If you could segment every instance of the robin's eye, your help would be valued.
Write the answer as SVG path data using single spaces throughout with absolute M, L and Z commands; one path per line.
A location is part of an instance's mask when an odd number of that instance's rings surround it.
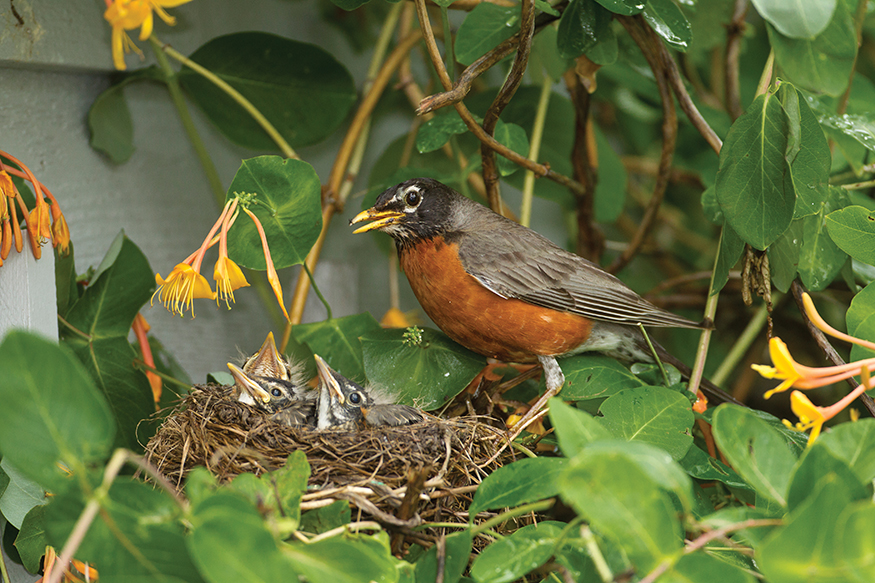
M 277 388 L 273 388 L 271 391 L 271 394 L 275 397 L 280 397 L 282 394 L 281 390 Z
M 349 397 L 348 399 L 352 404 L 357 405 L 361 403 L 362 399 L 361 395 L 357 392 L 353 392 Z
M 406 193 L 405 197 L 405 201 L 408 206 L 413 207 L 418 206 L 421 201 L 421 196 L 416 190 L 411 190 Z

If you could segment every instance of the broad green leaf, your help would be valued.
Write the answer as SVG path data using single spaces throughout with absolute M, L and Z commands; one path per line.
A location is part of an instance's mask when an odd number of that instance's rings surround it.
M 472 546 L 472 535 L 470 529 L 466 529 L 447 536 L 445 540 L 445 556 L 443 568 L 445 583 L 457 583 L 466 569 L 470 558 Z M 437 555 L 437 547 L 435 544 L 415 563 L 415 577 L 416 583 L 434 583 L 437 579 L 438 566 Z
M 831 19 L 825 29 L 814 38 L 788 38 L 767 24 L 768 35 L 771 45 L 774 50 L 776 62 L 789 80 L 799 87 L 817 93 L 825 93 L 832 96 L 839 96 L 847 87 L 849 76 L 853 68 L 857 50 L 855 30 L 852 16 L 844 2 L 837 2 Z
M 875 522 L 875 506 L 870 501 L 853 503 L 845 508 L 839 519 L 837 532 L 838 540 L 836 545 L 842 566 L 850 573 L 854 581 L 861 583 L 868 583 L 875 580 L 875 554 L 871 553 L 875 545 L 875 531 L 872 527 Z
M 272 261 L 277 269 L 302 264 L 322 229 L 321 188 L 319 178 L 310 164 L 299 160 L 285 159 L 278 156 L 261 156 L 243 161 L 228 190 L 228 201 L 236 195 L 256 194 L 249 208 L 262 224 L 270 248 Z M 229 257 L 240 265 L 251 269 L 266 270 L 266 264 L 263 248 L 256 225 L 242 210 L 228 235 Z
M 25 517 L 20 527 L 14 543 L 25 568 L 32 573 L 37 573 L 41 565 L 41 560 L 46 550 L 47 542 L 45 530 L 45 515 L 46 507 L 41 505 L 32 508 Z
M 731 468 L 718 459 L 713 458 L 701 449 L 695 445 L 690 447 L 685 456 L 678 462 L 690 476 L 699 480 L 719 481 L 734 489 L 751 490 L 750 486 Z
M 572 401 L 605 398 L 617 393 L 624 389 L 643 386 L 643 382 L 614 359 L 600 355 L 584 355 L 561 358 L 559 362 L 566 380 L 561 393 L 562 399 Z
M 787 116 L 779 100 L 771 94 L 758 96 L 747 110 L 731 127 L 721 151 L 716 183 L 716 197 L 728 223 L 743 241 L 762 251 L 783 233 L 792 220 L 796 198 L 789 165 L 785 157 L 787 151 L 789 126 Z
M 439 407 L 459 393 L 476 377 L 486 364 L 485 358 L 468 350 L 454 342 L 441 332 L 430 328 L 413 330 L 376 328 L 361 334 L 361 348 L 366 376 L 368 381 L 384 388 L 401 402 L 429 410 Z
M 691 553 L 683 556 L 663 575 L 659 577 L 660 583 L 687 583 L 715 581 L 721 583 L 753 583 L 758 580 L 751 574 L 733 566 L 715 557 L 705 553 Z
M 456 60 L 463 65 L 468 66 L 501 43 L 519 32 L 520 8 L 516 6 L 507 7 L 486 3 L 479 3 L 467 15 L 456 33 L 454 46 Z
M 803 242 L 799 252 L 798 272 L 803 284 L 811 291 L 819 291 L 826 288 L 837 276 L 848 259 L 847 254 L 838 247 L 827 233 L 825 222 L 825 215 L 843 202 L 838 198 L 831 196 L 818 213 L 802 218 Z
M 609 449 L 590 446 L 573 458 L 559 480 L 560 491 L 564 500 L 589 521 L 595 530 L 608 538 L 622 549 L 641 572 L 647 573 L 665 559 L 680 551 L 683 545 L 683 531 L 676 511 L 668 495 L 640 465 L 631 460 L 619 449 Z
M 840 550 L 836 534 L 837 518 L 852 500 L 840 478 L 834 474 L 828 474 L 818 482 L 816 490 L 806 501 L 789 514 L 785 526 L 775 531 L 756 551 L 755 558 L 762 573 L 769 582 L 780 583 L 814 581 L 821 583 L 844 583 L 848 581 L 847 574 L 840 567 Z
M 346 535 L 342 537 L 333 537 L 309 544 L 297 543 L 283 546 L 283 554 L 305 580 L 314 582 L 351 583 L 367 582 L 394 583 L 398 575 L 395 568 L 395 560 L 391 555 L 387 546 L 381 544 L 373 538 L 360 535 Z M 280 580 L 289 580 L 287 575 Z
M 801 245 L 803 241 L 803 229 L 804 219 L 794 219 L 788 228 L 767 250 L 773 286 L 783 293 L 788 291 L 797 274 Z
M 513 123 L 505 123 L 499 119 L 495 129 L 494 136 L 497 141 L 517 153 L 523 156 L 528 156 L 529 146 L 528 136 L 523 128 Z M 497 155 L 496 162 L 501 176 L 503 177 L 511 175 L 521 168 L 518 165 L 501 155 Z
M 826 138 L 814 114 L 792 85 L 784 82 L 780 87 L 777 94 L 789 118 L 790 138 L 788 157 L 797 199 L 794 211 L 794 219 L 817 213 L 827 200 L 829 174 L 831 162 L 831 155 Z M 793 129 L 798 128 L 798 135 Z
M 565 469 L 567 460 L 562 458 L 525 458 L 503 466 L 494 471 L 483 480 L 477 490 L 469 509 L 469 516 L 472 521 L 476 514 L 485 510 L 517 506 L 528 503 L 549 498 L 558 494 L 557 476 Z
M 575 58 L 585 53 L 594 47 L 601 39 L 609 34 L 612 17 L 611 13 L 600 5 L 590 0 L 571 0 L 563 13 L 559 23 L 557 39 L 557 44 L 560 55 L 566 58 Z
M 199 571 L 211 583 L 265 582 L 295 580 L 298 576 L 296 570 L 280 551 L 274 538 L 254 506 L 236 495 L 226 492 L 219 492 L 194 505 L 191 533 L 185 537 L 184 543 Z
M 673 0 L 648 0 L 643 12 L 644 19 L 665 41 L 668 45 L 677 50 L 685 52 L 692 42 L 692 32 L 689 22 Z
M 69 481 L 57 463 L 62 463 L 77 472 L 83 472 L 89 463 L 103 460 L 109 453 L 115 430 L 113 419 L 105 399 L 95 387 L 87 371 L 69 350 L 28 332 L 14 331 L 8 333 L 0 347 L 0 403 L 0 450 L 3 456 L 23 474 L 47 489 L 58 489 Z
M 875 284 L 870 283 L 854 297 L 846 315 L 846 322 L 849 335 L 875 343 Z M 850 360 L 855 361 L 875 357 L 875 351 L 855 344 L 851 347 Z
M 453 135 L 464 134 L 468 128 L 453 108 L 445 108 L 445 112 L 441 112 L 421 125 L 417 133 L 416 142 L 417 150 L 421 153 L 426 153 L 434 151 L 444 146 Z M 494 6 L 490 4 L 480 4 L 477 6 Z
M 471 576 L 479 583 L 506 583 L 518 580 L 528 573 L 542 565 L 550 558 L 565 524 L 557 522 L 546 521 L 538 524 L 531 524 L 518 529 L 510 535 L 491 544 L 480 552 L 471 566 Z
M 213 38 L 193 53 L 191 59 L 209 70 L 246 97 L 271 123 L 292 147 L 302 147 L 319 142 L 334 132 L 344 120 L 356 98 L 355 85 L 349 72 L 331 54 L 316 46 L 261 32 L 241 32 Z M 279 148 L 245 110 L 211 82 L 189 68 L 183 68 L 178 74 L 181 85 L 206 115 L 227 138 L 238 145 L 259 150 L 275 151 Z
M 264 514 L 270 513 L 275 516 L 280 516 L 295 521 L 299 521 L 301 516 L 300 506 L 301 498 L 307 487 L 307 482 L 310 475 L 310 468 L 305 455 L 302 451 L 293 451 L 283 467 L 265 474 L 257 476 L 251 473 L 242 473 L 237 476 L 228 484 L 227 489 L 240 494 L 245 497 Z
M 831 428 L 830 431 L 820 436 L 815 445 L 825 447 L 836 457 L 846 462 L 849 467 L 853 470 L 862 483 L 869 484 L 875 477 L 875 419 L 867 418 L 851 423 L 843 423 Z
M 717 260 L 714 271 L 714 280 L 713 289 L 715 293 L 719 292 L 729 280 L 729 273 L 741 258 L 744 251 L 744 243 L 730 225 L 724 223 L 721 233 Z
M 154 274 L 144 254 L 124 233 L 119 233 L 80 299 L 69 309 L 66 320 L 70 327 L 60 326 L 63 342 L 71 348 L 86 367 L 105 396 L 117 423 L 116 445 L 136 450 L 143 448 L 137 437 L 138 424 L 155 411 L 152 390 L 144 373 L 134 368 L 133 362 L 138 356 L 127 339 L 132 322 L 141 308 L 152 295 L 155 285 Z
M 585 446 L 593 442 L 612 438 L 611 434 L 590 414 L 565 404 L 561 397 L 554 397 L 549 402 L 549 415 L 551 423 L 557 435 L 560 448 L 567 458 L 575 457 Z
M 371 0 L 330 0 L 333 4 L 346 11 L 353 11 L 367 3 Z
M 562 75 L 572 64 L 570 60 L 563 57 L 558 50 L 557 41 L 557 27 L 548 25 L 535 35 L 532 45 L 528 68 L 528 70 L 534 79 L 541 79 L 541 74 L 545 74 L 551 79 L 556 80 L 561 79 Z
M 731 466 L 755 489 L 758 494 L 782 506 L 786 506 L 791 471 L 796 462 L 796 455 L 782 435 L 757 416 L 746 409 L 736 406 L 724 404 L 717 408 L 713 416 L 713 433 L 718 446 L 729 461 Z
M 836 7 L 837 0 L 752 0 L 757 12 L 783 35 L 790 38 L 809 39 L 815 37 L 825 29 L 831 19 Z
M 0 515 L 14 527 L 20 529 L 27 514 L 35 507 L 43 505 L 47 502 L 45 491 L 35 482 L 27 477 L 14 467 L 9 459 L 3 459 L 0 463 L 0 469 L 7 482 L 4 487 L 0 489 Z
M 641 11 L 645 9 L 645 2 L 642 0 L 595 0 L 600 4 L 612 12 L 617 14 L 626 15 L 632 15 L 640 13 Z
M 340 526 L 351 523 L 351 512 L 349 502 L 345 500 L 338 500 L 329 505 L 310 510 L 302 515 L 299 530 L 306 533 L 313 534 L 320 534 L 328 531 Z
M 758 520 L 774 518 L 762 510 L 748 505 L 734 506 L 727 505 L 702 519 L 701 525 L 710 529 L 718 529 L 752 520 Z M 767 536 L 778 529 L 779 525 L 773 526 L 761 526 L 736 530 L 733 534 L 733 538 L 754 547 L 758 547 Z
M 61 255 L 59 248 L 55 248 L 54 252 L 55 260 L 55 279 L 57 303 L 58 315 L 66 319 L 68 308 L 79 299 L 79 291 L 76 281 L 74 244 L 71 242 L 67 255 Z
M 845 461 L 831 452 L 828 448 L 817 442 L 807 449 L 791 473 L 790 483 L 787 497 L 788 509 L 791 511 L 800 506 L 810 495 L 814 494 L 817 485 L 825 476 L 832 475 L 836 476 L 852 499 L 857 500 L 865 499 L 869 496 L 863 484 Z
M 826 216 L 826 226 L 830 237 L 840 249 L 855 259 L 875 266 L 875 213 L 862 206 L 852 205 L 833 212 Z
M 314 353 L 319 354 L 337 371 L 360 384 L 366 378 L 364 367 L 360 337 L 383 329 L 369 312 L 315 323 L 293 326 L 293 334 L 298 342 L 306 343 Z
M 594 211 L 596 221 L 602 223 L 613 223 L 622 212 L 626 197 L 628 176 L 621 159 L 597 125 L 593 124 L 598 152 L 598 178 L 595 190 Z
M 660 387 L 645 386 L 621 391 L 606 400 L 601 406 L 599 410 L 602 415 L 602 423 L 616 438 L 645 442 L 665 450 L 676 460 L 682 459 L 692 445 L 693 439 L 691 429 L 694 419 L 689 399 L 675 391 Z
M 186 550 L 186 539 L 179 508 L 170 493 L 125 476 L 115 478 L 107 496 L 101 498 L 101 509 L 76 552 L 76 558 L 98 566 L 101 582 L 151 581 L 162 582 L 190 581 L 194 583 L 203 581 Z M 45 518 L 46 534 L 51 544 L 59 549 L 70 535 L 85 505 L 81 497 L 69 491 L 55 497 L 47 508 Z

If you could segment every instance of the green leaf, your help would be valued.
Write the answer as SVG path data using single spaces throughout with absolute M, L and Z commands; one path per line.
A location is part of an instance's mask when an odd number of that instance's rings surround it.
M 420 329 L 418 333 L 409 334 L 403 329 L 386 329 L 376 328 L 361 334 L 361 348 L 366 376 L 368 381 L 384 388 L 400 402 L 429 410 L 439 407 L 459 393 L 476 377 L 486 364 L 485 358 L 458 345 L 441 332 L 430 328 Z
M 304 579 L 314 582 L 358 583 L 362 582 L 393 583 L 397 577 L 394 560 L 386 547 L 373 538 L 359 535 L 346 535 L 342 537 L 333 537 L 309 544 L 284 545 L 283 552 L 285 556 Z M 289 575 L 283 577 L 274 581 L 289 581 Z
M 796 462 L 796 455 L 782 435 L 753 413 L 741 407 L 725 404 L 718 407 L 713 416 L 713 433 L 718 446 L 729 461 L 731 466 L 755 489 L 758 494 L 782 506 L 786 506 L 791 471 Z
M 491 544 L 480 552 L 473 562 L 470 575 L 479 583 L 505 583 L 517 580 L 546 562 L 552 555 L 564 523 L 546 521 L 538 524 L 531 524 L 518 529 L 510 535 Z
M 557 39 L 557 44 L 560 55 L 566 58 L 575 58 L 585 53 L 591 49 L 603 38 L 609 34 L 612 17 L 611 13 L 600 5 L 590 0 L 571 0 L 563 13 L 559 23 Z
M 5 458 L 0 463 L 0 471 L 5 478 L 6 484 L 0 490 L 0 515 L 14 527 L 20 530 L 27 514 L 35 507 L 43 505 L 47 502 L 45 491 L 35 482 L 28 478 L 12 465 L 11 461 Z
M 285 581 L 297 579 L 297 572 L 288 559 L 281 554 L 276 542 L 255 508 L 242 498 L 228 492 L 217 492 L 194 506 L 191 534 L 185 538 L 185 544 L 200 573 L 211 583 L 224 583 Z
M 843 423 L 831 428 L 831 430 L 819 437 L 815 445 L 825 447 L 836 457 L 844 461 L 855 473 L 861 482 L 868 485 L 875 477 L 875 419 L 867 418 L 851 423 Z
M 865 499 L 869 496 L 863 484 L 845 461 L 831 452 L 828 448 L 815 441 L 811 447 L 807 448 L 791 474 L 787 499 L 789 511 L 798 508 L 814 492 L 817 485 L 825 476 L 835 475 L 844 487 L 848 496 L 855 500 Z
M 836 545 L 841 563 L 858 583 L 867 583 L 875 579 L 875 555 L 871 552 L 875 545 L 875 532 L 872 527 L 875 522 L 875 506 L 869 501 L 854 503 L 845 508 L 838 521 L 837 535 L 838 539 Z
M 676 511 L 669 497 L 642 467 L 617 448 L 594 447 L 611 442 L 599 442 L 586 448 L 571 460 L 565 472 L 558 480 L 563 499 L 588 520 L 594 529 L 622 548 L 640 572 L 648 572 L 665 559 L 681 550 L 683 543 L 683 531 Z M 660 450 L 648 448 L 655 453 Z
M 558 438 L 560 448 L 564 455 L 569 458 L 576 456 L 584 447 L 593 442 L 611 438 L 611 434 L 590 414 L 565 404 L 561 397 L 554 397 L 549 402 L 549 414 L 551 423 L 554 428 Z
M 64 318 L 66 318 L 69 307 L 79 299 L 79 290 L 76 281 L 77 276 L 75 271 L 74 246 L 72 241 L 69 248 L 69 253 L 62 255 L 59 248 L 54 249 L 55 265 L 55 279 L 57 303 L 58 315 Z
M 780 101 L 770 94 L 757 97 L 748 109 L 731 127 L 721 152 L 716 182 L 716 196 L 727 222 L 743 241 L 762 251 L 780 236 L 792 220 L 796 198 L 789 165 L 785 157 L 788 144 L 789 121 Z
M 597 125 L 593 124 L 598 152 L 598 179 L 595 190 L 594 209 L 596 221 L 602 223 L 613 223 L 622 212 L 625 201 L 628 184 L 628 175 L 620 157 L 613 148 Z
M 528 69 L 533 78 L 540 79 L 539 70 L 543 74 L 554 80 L 560 79 L 564 73 L 572 64 L 570 60 L 563 57 L 558 50 L 557 41 L 557 28 L 553 26 L 546 26 L 533 39 Z M 536 0 L 536 3 L 542 1 Z
M 560 12 L 555 9 L 545 0 L 535 0 L 535 7 L 539 10 L 546 13 L 556 17 L 560 16 Z
M 133 362 L 138 356 L 127 339 L 132 322 L 141 308 L 153 293 L 155 284 L 154 274 L 143 252 L 122 232 L 117 236 L 81 297 L 69 310 L 66 319 L 69 326 L 61 326 L 60 330 L 64 343 L 71 348 L 86 367 L 106 398 L 117 424 L 116 445 L 136 450 L 143 449 L 136 435 L 139 423 L 155 411 L 152 390 L 144 373 L 134 368 Z
M 333 133 L 343 121 L 356 99 L 355 85 L 349 72 L 331 54 L 316 46 L 261 32 L 241 32 L 213 38 L 193 53 L 191 59 L 212 72 L 239 92 L 259 110 L 293 148 L 315 144 Z M 178 73 L 180 84 L 223 135 L 236 144 L 253 149 L 274 151 L 278 149 L 275 143 L 241 106 L 211 82 L 189 68 L 184 68 Z
M 262 224 L 271 250 L 271 257 L 277 269 L 303 263 L 311 248 L 317 239 L 322 228 L 321 189 L 319 178 L 311 165 L 300 160 L 286 159 L 276 156 L 261 156 L 243 161 L 229 188 L 227 201 L 236 195 L 255 194 L 254 203 L 249 208 Z M 251 269 L 266 270 L 266 264 L 262 243 L 255 224 L 242 210 L 228 235 L 229 257 L 240 265 Z
M 353 11 L 367 3 L 371 0 L 330 0 L 334 5 L 346 11 Z
M 481 511 L 516 506 L 552 497 L 558 494 L 557 476 L 565 469 L 567 460 L 560 458 L 525 458 L 501 467 L 490 474 L 481 483 L 468 510 L 471 521 Z
M 306 533 L 313 534 L 320 534 L 328 531 L 340 526 L 351 523 L 351 512 L 349 504 L 346 500 L 338 500 L 329 505 L 307 511 L 302 515 L 299 530 Z
M 804 38 L 796 39 L 785 36 L 767 24 L 769 39 L 775 53 L 775 60 L 789 80 L 801 88 L 817 93 L 825 93 L 832 96 L 839 96 L 847 87 L 849 76 L 853 68 L 857 50 L 856 37 L 852 15 L 843 2 L 838 2 L 827 26 L 819 35 L 810 39 Z
M 875 284 L 870 283 L 854 297 L 846 315 L 846 319 L 848 334 L 871 342 L 875 341 Z M 875 357 L 875 351 L 859 345 L 855 345 L 851 347 L 850 360 L 855 361 Z
M 726 465 L 721 461 L 712 457 L 695 445 L 690 447 L 685 456 L 678 462 L 690 476 L 698 480 L 719 481 L 734 489 L 753 490 L 732 468 Z
M 640 13 L 641 11 L 645 9 L 645 2 L 642 0 L 595 0 L 607 9 L 614 13 L 624 15 L 632 15 Z
M 693 439 L 691 429 L 694 419 L 689 399 L 675 391 L 660 387 L 645 386 L 621 391 L 606 400 L 598 411 L 603 415 L 601 422 L 616 438 L 645 442 L 665 450 L 676 460 L 682 459 L 692 445 Z
M 90 462 L 103 460 L 108 454 L 115 430 L 112 416 L 104 398 L 95 388 L 89 375 L 79 361 L 66 349 L 33 334 L 21 331 L 8 332 L 0 348 L 0 403 L 0 451 L 20 472 L 51 491 L 68 482 L 66 476 L 59 466 L 58 461 L 80 474 Z
M 789 83 L 782 83 L 777 94 L 791 122 L 788 126 L 792 129 L 798 127 L 798 135 L 791 131 L 788 158 L 797 199 L 794 211 L 794 219 L 817 213 L 823 206 L 827 199 L 831 155 L 826 138 L 814 114 L 804 99 L 800 99 L 797 91 Z
M 180 519 L 180 511 L 172 496 L 165 491 L 126 476 L 116 478 L 106 496 L 100 498 L 101 509 L 76 552 L 77 559 L 99 566 L 100 582 L 148 581 L 165 582 L 190 581 L 194 583 L 202 581 L 186 549 L 183 526 Z M 80 495 L 73 492 L 66 492 L 56 496 L 46 510 L 45 523 L 48 540 L 57 548 L 61 548 L 71 533 L 85 505 Z
M 714 271 L 714 282 L 713 287 L 714 293 L 719 292 L 729 280 L 729 273 L 741 258 L 744 251 L 744 243 L 735 231 L 728 224 L 724 223 L 721 234 L 717 260 Z
M 824 30 L 830 21 L 836 8 L 837 0 L 752 0 L 757 12 L 783 35 L 792 38 L 814 38 Z
M 648 0 L 643 12 L 644 19 L 665 41 L 671 47 L 684 53 L 692 42 L 692 32 L 689 22 L 673 0 Z
M 41 565 L 41 560 L 46 550 L 47 542 L 44 523 L 46 507 L 41 505 L 33 507 L 24 518 L 14 543 L 25 568 L 32 573 L 38 573 Z
M 852 205 L 833 212 L 826 216 L 826 226 L 830 237 L 840 249 L 849 255 L 854 259 L 875 266 L 875 213 L 862 206 Z
M 847 254 L 838 247 L 827 233 L 824 215 L 843 203 L 847 200 L 840 188 L 831 187 L 831 193 L 839 193 L 839 197 L 832 195 L 825 205 L 816 214 L 810 215 L 802 219 L 803 241 L 799 254 L 798 271 L 803 284 L 811 291 L 819 291 L 826 288 L 837 276 L 848 259 Z
M 340 318 L 336 318 L 315 323 L 293 326 L 293 334 L 298 342 L 306 343 L 314 353 L 319 354 L 336 370 L 351 379 L 360 383 L 366 379 L 360 337 L 383 329 L 369 312 Z
M 519 6 L 505 7 L 487 3 L 481 3 L 476 5 L 474 9 L 470 11 L 456 33 L 454 46 L 456 60 L 463 65 L 468 66 L 504 41 L 510 38 L 519 31 L 520 10 Z
M 511 123 L 506 123 L 499 119 L 495 129 L 494 136 L 497 141 L 515 152 L 523 156 L 528 156 L 529 148 L 529 144 L 528 137 L 524 129 L 518 125 Z M 495 158 L 501 177 L 509 176 L 521 168 L 518 165 L 503 156 L 499 155 Z
M 753 583 L 757 580 L 751 574 L 733 566 L 714 556 L 703 553 L 691 553 L 683 556 L 663 575 L 659 577 L 660 583 L 684 583 L 718 581 L 722 583 Z
M 248 499 L 253 505 L 258 507 L 264 514 L 269 512 L 276 516 L 280 516 L 292 521 L 300 521 L 301 515 L 300 507 L 301 497 L 307 488 L 307 484 L 310 474 L 310 467 L 303 451 L 294 451 L 287 459 L 283 467 L 259 476 L 249 473 L 243 473 L 238 475 L 228 484 L 227 489 L 240 494 Z
M 445 583 L 454 583 L 458 582 L 468 565 L 472 547 L 472 533 L 467 529 L 447 536 L 445 540 L 445 553 L 443 569 Z M 437 555 L 437 545 L 433 545 L 415 564 L 415 573 L 416 583 L 432 583 L 437 581 L 438 566 Z
M 800 259 L 801 242 L 803 241 L 803 227 L 804 219 L 794 219 L 788 228 L 767 250 L 773 286 L 783 293 L 787 292 L 796 276 Z
M 465 124 L 454 108 L 445 108 L 449 111 L 440 113 L 421 125 L 417 133 L 416 142 L 417 150 L 421 153 L 428 153 L 439 149 L 447 143 L 453 135 L 463 134 L 468 131 Z M 482 6 L 494 6 L 490 4 L 479 4 L 478 8 Z
M 586 354 L 560 359 L 560 365 L 566 380 L 563 386 L 561 395 L 564 400 L 574 401 L 605 398 L 628 388 L 639 387 L 645 385 L 642 381 L 614 359 L 601 355 Z

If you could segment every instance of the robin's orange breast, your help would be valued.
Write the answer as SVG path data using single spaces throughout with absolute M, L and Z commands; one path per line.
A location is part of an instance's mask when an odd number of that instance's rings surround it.
M 456 245 L 437 237 L 420 242 L 401 252 L 400 263 L 418 300 L 429 317 L 453 340 L 474 351 L 487 356 L 511 362 L 525 362 L 534 360 L 537 355 L 559 355 L 573 350 L 586 341 L 592 328 L 592 321 L 577 315 L 536 306 L 519 300 L 502 298 L 481 285 L 474 277 L 465 272 L 460 261 Z

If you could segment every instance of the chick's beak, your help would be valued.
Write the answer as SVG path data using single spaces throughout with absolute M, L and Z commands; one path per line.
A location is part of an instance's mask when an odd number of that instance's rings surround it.
M 373 222 L 356 229 L 353 233 L 357 234 L 384 227 L 396 223 L 406 215 L 402 212 L 389 210 L 380 211 L 373 207 L 358 214 L 350 221 L 350 225 L 356 224 L 368 220 L 372 220 Z
M 246 374 L 242 369 L 231 363 L 226 363 L 235 381 L 236 385 L 246 391 L 254 400 L 266 403 L 270 401 L 270 394 L 263 388 Z
M 317 365 L 317 370 L 320 382 L 325 384 L 330 392 L 338 401 L 342 406 L 345 402 L 345 398 L 338 381 L 335 376 L 335 373 L 320 356 L 313 354 Z
M 284 378 L 284 367 L 275 344 L 273 333 L 269 332 L 268 336 L 257 353 L 252 359 L 250 363 L 251 368 L 248 370 L 264 371 L 265 374 L 258 373 L 262 376 L 267 376 L 277 378 Z

